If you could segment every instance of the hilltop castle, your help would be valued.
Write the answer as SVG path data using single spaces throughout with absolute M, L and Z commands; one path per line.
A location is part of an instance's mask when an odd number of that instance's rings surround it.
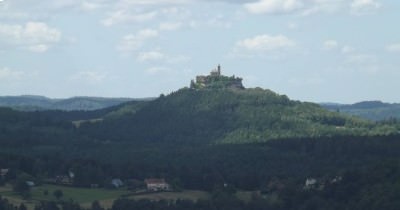
M 217 68 L 212 70 L 209 75 L 205 76 L 202 75 L 196 76 L 196 81 L 192 80 L 190 86 L 190 88 L 195 89 L 216 88 L 229 88 L 240 89 L 244 89 L 243 85 L 242 84 L 242 78 L 240 78 L 233 76 L 229 77 L 221 74 L 221 66 L 219 65 L 218 64 Z

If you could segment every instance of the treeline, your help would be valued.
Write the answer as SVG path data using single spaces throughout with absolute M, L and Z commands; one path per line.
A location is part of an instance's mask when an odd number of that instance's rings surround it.
M 33 153 L 31 148 L 19 148 L 20 154 L 0 155 L 0 163 L 1 167 L 23 172 L 36 177 L 53 177 L 73 171 L 75 175 L 73 185 L 86 187 L 95 184 L 103 186 L 113 178 L 141 180 L 152 177 L 165 178 L 171 183 L 181 188 L 211 191 L 226 184 L 231 185 L 238 189 L 257 190 L 267 186 L 272 180 L 291 181 L 299 185 L 304 184 L 305 179 L 309 177 L 334 177 L 342 175 L 346 170 L 361 168 L 389 160 L 395 160 L 400 158 L 400 145 L 399 136 L 383 136 L 381 137 L 346 137 L 303 139 L 291 139 L 271 141 L 263 144 L 223 145 L 210 145 L 193 147 L 164 145 L 160 144 L 136 148 L 130 144 L 68 145 L 68 144 L 53 148 L 45 147 L 35 148 Z
M 182 209 L 187 210 L 334 210 L 338 209 L 349 210 L 378 210 L 382 209 L 393 210 L 398 210 L 400 203 L 398 199 L 400 195 L 400 161 L 397 159 L 370 165 L 357 169 L 352 169 L 344 170 L 340 180 L 341 181 L 326 183 L 323 188 L 304 188 L 293 183 L 289 180 L 277 185 L 270 185 L 268 189 L 261 191 L 255 191 L 248 200 L 244 200 L 237 196 L 235 189 L 228 187 L 221 187 L 217 188 L 212 191 L 209 199 L 193 201 L 189 200 L 169 200 L 151 201 L 146 199 L 136 200 L 121 198 L 114 201 L 110 210 L 178 210 Z M 76 203 L 72 201 L 67 201 L 49 202 L 43 201 L 36 205 L 35 210 L 79 210 L 84 209 Z M 23 210 L 27 209 L 23 204 L 18 207 L 11 205 L 7 200 L 0 197 L 0 209 L 9 210 L 14 209 Z M 88 210 L 105 210 L 98 201 L 94 201 Z

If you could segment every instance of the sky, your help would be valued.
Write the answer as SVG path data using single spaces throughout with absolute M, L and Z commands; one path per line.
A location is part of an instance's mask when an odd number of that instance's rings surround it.
M 224 75 L 242 77 L 245 87 L 259 87 L 287 95 L 292 99 L 302 101 L 352 103 L 365 100 L 381 100 L 387 102 L 400 102 L 400 68 L 400 28 L 398 24 L 400 17 L 400 1 L 394 0 L 109 0 L 0 0 L 0 95 L 42 95 L 55 98 L 78 96 L 129 97 L 137 98 L 151 97 L 170 93 L 188 85 L 196 75 L 206 75 L 220 63 Z

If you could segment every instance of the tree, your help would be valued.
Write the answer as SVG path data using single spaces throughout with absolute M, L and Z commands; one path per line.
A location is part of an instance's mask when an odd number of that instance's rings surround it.
M 53 193 L 54 196 L 59 200 L 63 195 L 63 191 L 58 189 L 59 190 L 55 190 Z
M 25 179 L 22 177 L 20 177 L 14 182 L 13 187 L 13 191 L 19 194 L 24 198 L 22 199 L 29 199 L 31 195 L 30 194 L 30 188 L 28 184 L 26 183 L 26 179 Z
M 91 209 L 94 210 L 103 210 L 103 209 L 100 204 L 97 200 L 93 201 L 92 204 Z
M 21 203 L 18 209 L 19 210 L 27 210 L 27 207 L 22 203 Z

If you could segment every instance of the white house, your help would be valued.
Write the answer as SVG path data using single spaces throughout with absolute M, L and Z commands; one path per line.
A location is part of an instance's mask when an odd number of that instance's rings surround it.
M 111 184 L 112 185 L 116 188 L 122 187 L 124 184 L 121 180 L 122 179 L 112 179 Z
M 314 178 L 307 178 L 305 182 L 304 189 L 310 189 L 316 187 L 317 183 L 317 180 Z
M 9 169 L 0 169 L 0 175 L 1 177 L 6 176 L 9 171 Z
M 27 181 L 25 182 L 27 186 L 32 187 L 36 186 L 34 185 L 36 184 L 32 181 Z
M 163 179 L 145 179 L 144 181 L 146 184 L 148 192 L 149 191 L 166 191 L 170 190 L 170 185 Z

